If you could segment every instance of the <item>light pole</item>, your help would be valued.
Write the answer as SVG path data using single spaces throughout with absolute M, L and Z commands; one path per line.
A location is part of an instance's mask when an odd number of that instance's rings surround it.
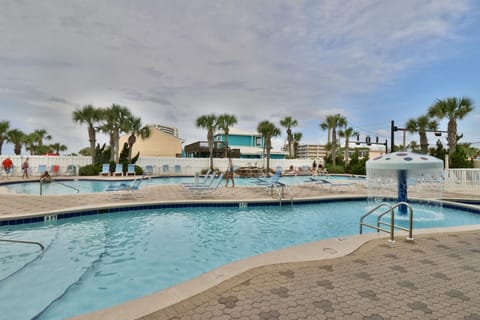
M 405 128 L 400 128 L 396 126 L 395 125 L 394 120 L 392 120 L 391 123 L 391 145 L 390 152 L 393 152 L 394 150 L 395 145 L 394 144 L 394 132 L 399 131 L 403 131 L 404 133 L 409 130 Z M 425 132 L 434 132 L 435 134 L 435 136 L 441 136 L 441 133 L 448 133 L 448 131 L 436 130 L 430 130 L 426 129 Z

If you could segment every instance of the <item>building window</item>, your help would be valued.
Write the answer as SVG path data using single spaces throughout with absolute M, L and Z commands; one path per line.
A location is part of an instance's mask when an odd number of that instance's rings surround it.
M 256 137 L 256 141 L 255 145 L 257 146 L 261 146 L 262 144 L 262 137 Z

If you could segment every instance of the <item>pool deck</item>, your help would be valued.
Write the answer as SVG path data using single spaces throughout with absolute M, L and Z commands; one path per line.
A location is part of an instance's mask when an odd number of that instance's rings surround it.
M 397 233 L 395 243 L 388 242 L 385 234 L 371 234 L 328 239 L 263 254 L 228 264 L 166 290 L 116 306 L 78 317 L 73 319 L 141 319 L 145 320 L 168 319 L 408 319 L 480 319 L 480 225 L 438 229 L 414 230 L 415 241 L 405 241 L 405 234 Z M 103 193 L 54 196 L 20 195 L 8 193 L 0 186 L 0 219 L 30 215 L 40 215 L 91 208 L 171 202 L 221 201 L 272 201 L 271 194 L 259 187 L 220 188 L 214 192 L 202 194 L 202 200 L 180 185 L 150 186 L 141 189 L 140 197 L 113 199 L 111 194 Z M 364 196 L 368 194 L 365 184 L 359 183 L 351 187 L 328 188 L 316 185 L 291 186 L 295 199 L 314 199 L 328 197 Z M 479 199 L 479 188 L 448 188 L 443 193 L 443 199 Z M 423 190 L 419 193 L 411 191 L 408 196 L 431 199 L 436 194 Z

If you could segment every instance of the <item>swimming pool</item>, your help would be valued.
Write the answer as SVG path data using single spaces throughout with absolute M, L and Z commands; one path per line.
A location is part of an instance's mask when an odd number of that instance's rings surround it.
M 235 207 L 207 207 L 159 209 L 127 211 L 38 223 L 0 227 L 0 238 L 32 240 L 39 241 L 47 248 L 42 254 L 36 246 L 0 243 L 0 309 L 5 319 L 39 319 L 46 320 L 59 319 L 88 312 L 130 300 L 168 287 L 235 260 L 294 245 L 334 237 L 357 234 L 360 216 L 375 204 L 364 201 L 331 202 L 276 207 L 264 206 L 243 208 Z M 451 209 L 414 204 L 415 212 L 415 228 L 476 224 L 480 224 L 480 215 Z M 407 224 L 406 219 L 398 217 L 397 222 Z
M 73 180 L 59 179 L 55 182 L 42 185 L 42 194 L 47 195 L 60 195 L 82 193 L 88 193 L 103 192 L 107 186 L 127 181 L 128 180 Z M 40 195 L 40 186 L 39 182 L 19 182 L 15 183 L 4 184 L 8 191 L 23 194 L 27 194 Z M 142 186 L 172 184 L 190 183 L 194 181 L 194 177 L 162 177 L 158 178 L 147 178 L 142 182 Z M 310 176 L 285 176 L 280 178 L 280 181 L 290 185 L 304 183 Z M 236 186 L 253 186 L 252 182 L 253 178 L 235 178 L 235 182 Z M 338 180 L 351 179 L 347 176 L 323 176 L 322 178 L 333 180 Z

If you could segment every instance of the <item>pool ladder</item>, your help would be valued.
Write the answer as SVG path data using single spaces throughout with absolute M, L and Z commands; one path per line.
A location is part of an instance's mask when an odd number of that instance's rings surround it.
M 369 211 L 361 217 L 360 222 L 360 234 L 364 233 L 363 232 L 363 226 L 369 227 L 374 229 L 378 232 L 382 231 L 390 234 L 389 242 L 393 243 L 395 242 L 394 235 L 394 230 L 397 229 L 407 231 L 408 235 L 407 240 L 412 241 L 414 240 L 413 235 L 413 209 L 411 205 L 405 202 L 399 202 L 392 206 L 387 203 L 382 203 L 377 206 Z M 395 225 L 395 219 L 394 210 L 401 206 L 407 206 L 409 213 L 409 225 L 408 229 L 397 225 Z M 377 226 L 365 223 L 363 219 L 382 208 L 387 208 L 377 218 Z M 390 223 L 385 222 L 380 220 L 382 217 L 390 212 Z M 385 229 L 380 226 L 389 226 L 389 229 Z
M 41 248 L 42 252 L 44 250 L 44 246 L 39 242 L 31 241 L 20 240 L 2 239 L 0 237 L 0 241 L 3 242 L 19 243 L 26 244 L 32 244 L 37 245 Z
M 274 193 L 274 189 L 277 196 L 278 195 L 279 200 L 279 204 L 280 206 L 282 205 L 282 201 L 286 191 L 290 197 L 290 204 L 293 205 L 293 195 L 288 185 L 283 184 L 279 185 L 273 184 L 269 187 L 271 187 L 271 195 L 273 199 Z

